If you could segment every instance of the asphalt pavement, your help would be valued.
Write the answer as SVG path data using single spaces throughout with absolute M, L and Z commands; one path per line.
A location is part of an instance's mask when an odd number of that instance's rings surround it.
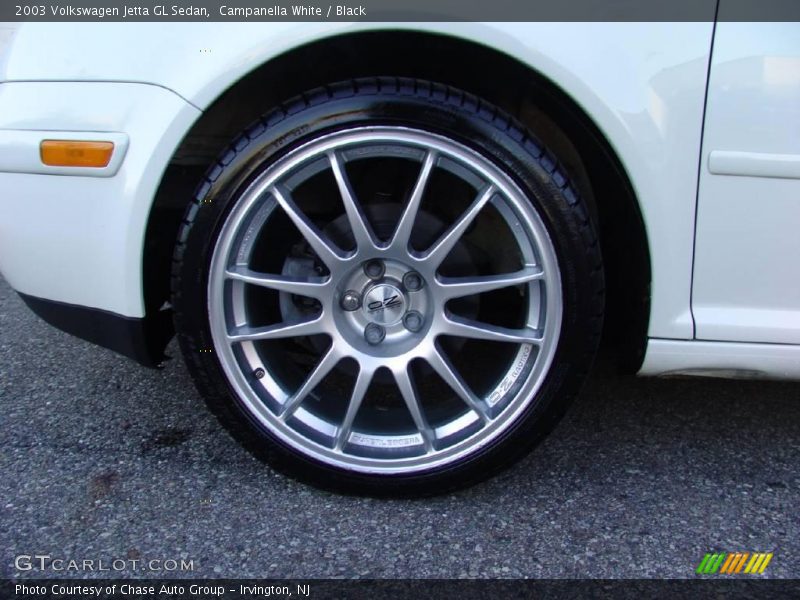
M 706 551 L 775 553 L 763 577 L 800 577 L 800 383 L 701 379 L 641 379 L 617 375 L 601 361 L 580 398 L 554 433 L 525 460 L 492 481 L 455 494 L 425 500 L 381 500 L 340 496 L 311 488 L 272 471 L 238 446 L 205 409 L 172 342 L 170 353 L 175 357 L 162 371 L 148 370 L 120 356 L 57 331 L 33 315 L 0 278 L 0 577 L 77 576 L 159 576 L 168 574 L 127 570 L 116 573 L 24 570 L 17 557 L 38 554 L 66 560 L 191 561 L 193 571 L 168 575 L 200 577 L 426 577 L 591 578 L 691 577 Z

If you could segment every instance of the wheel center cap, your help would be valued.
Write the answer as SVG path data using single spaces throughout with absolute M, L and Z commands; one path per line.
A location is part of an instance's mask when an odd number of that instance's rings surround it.
M 380 284 L 371 288 L 364 297 L 362 305 L 362 309 L 370 321 L 385 326 L 393 325 L 400 322 L 406 310 L 406 300 L 404 294 L 395 286 L 388 284 Z

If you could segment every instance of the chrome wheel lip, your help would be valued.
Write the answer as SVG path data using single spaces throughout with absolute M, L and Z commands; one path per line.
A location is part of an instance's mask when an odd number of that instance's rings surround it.
M 408 474 L 440 468 L 476 453 L 506 431 L 533 402 L 551 367 L 559 341 L 563 310 L 560 272 L 554 246 L 541 217 L 513 180 L 488 158 L 458 142 L 430 132 L 399 126 L 368 126 L 348 129 L 318 137 L 289 152 L 264 170 L 244 191 L 226 219 L 210 260 L 207 305 L 213 342 L 219 361 L 240 403 L 263 427 L 288 447 L 328 465 L 365 474 L 387 475 Z M 544 273 L 541 279 L 545 291 L 541 295 L 538 317 L 545 318 L 541 333 L 542 341 L 534 362 L 530 364 L 531 344 L 520 344 L 506 376 L 484 400 L 490 409 L 496 404 L 491 400 L 513 390 L 514 398 L 483 427 L 476 413 L 469 412 L 433 432 L 439 440 L 447 440 L 452 431 L 476 430 L 452 445 L 426 452 L 422 455 L 399 458 L 377 458 L 344 452 L 341 446 L 329 447 L 300 433 L 275 414 L 253 388 L 253 382 L 242 369 L 228 339 L 228 326 L 225 316 L 224 285 L 231 251 L 244 219 L 261 200 L 264 194 L 310 158 L 347 148 L 378 143 L 409 146 L 435 152 L 476 171 L 486 178 L 505 201 L 505 209 L 511 212 L 518 228 L 531 236 L 538 265 Z M 338 358 L 353 357 L 363 369 L 373 372 L 380 367 L 399 368 L 392 364 L 407 360 L 405 353 L 398 356 L 372 354 L 353 347 L 347 340 L 334 334 L 333 345 L 347 348 Z M 434 267 L 432 272 L 423 257 L 411 253 L 401 257 L 409 263 L 409 268 L 436 282 L 443 282 Z M 338 257 L 342 264 L 357 265 L 370 258 L 397 257 L 387 249 L 374 249 L 366 254 L 358 250 L 351 255 Z M 416 347 L 415 355 L 432 351 L 435 341 L 427 332 Z M 336 289 L 336 276 L 332 273 L 328 281 L 320 283 L 329 292 Z M 427 444 L 423 435 L 407 436 L 409 445 Z M 528 368 L 523 382 L 519 386 L 519 374 L 508 384 L 509 374 Z M 265 385 L 268 395 L 280 394 L 281 390 Z M 359 432 L 352 430 L 353 441 L 359 444 Z M 341 299 L 337 294 L 330 306 L 337 306 Z M 309 413 L 303 416 L 312 421 L 317 418 Z M 448 319 L 445 311 L 438 318 Z

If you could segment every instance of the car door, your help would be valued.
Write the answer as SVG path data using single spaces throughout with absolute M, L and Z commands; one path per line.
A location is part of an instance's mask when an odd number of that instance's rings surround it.
M 710 71 L 700 170 L 692 305 L 697 339 L 795 344 L 800 344 L 800 23 L 719 22 L 716 28 Z

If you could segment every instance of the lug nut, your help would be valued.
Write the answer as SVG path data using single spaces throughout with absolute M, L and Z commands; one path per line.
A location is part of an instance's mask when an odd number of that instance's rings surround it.
M 403 317 L 403 323 L 407 330 L 415 333 L 421 330 L 424 322 L 423 316 L 419 312 L 415 311 L 410 311 Z
M 361 298 L 357 291 L 349 290 L 342 296 L 341 303 L 341 308 L 346 311 L 352 311 L 356 310 L 360 307 L 361 303 Z
M 380 344 L 384 340 L 385 336 L 385 331 L 383 327 L 374 323 L 371 323 L 366 326 L 364 334 L 366 341 L 371 345 L 375 345 Z
M 385 266 L 382 261 L 378 260 L 372 260 L 365 263 L 363 268 L 365 273 L 370 279 L 377 280 L 383 277 L 385 270 Z
M 424 285 L 423 280 L 420 274 L 412 271 L 407 273 L 403 276 L 403 284 L 407 291 L 417 291 L 421 289 Z

